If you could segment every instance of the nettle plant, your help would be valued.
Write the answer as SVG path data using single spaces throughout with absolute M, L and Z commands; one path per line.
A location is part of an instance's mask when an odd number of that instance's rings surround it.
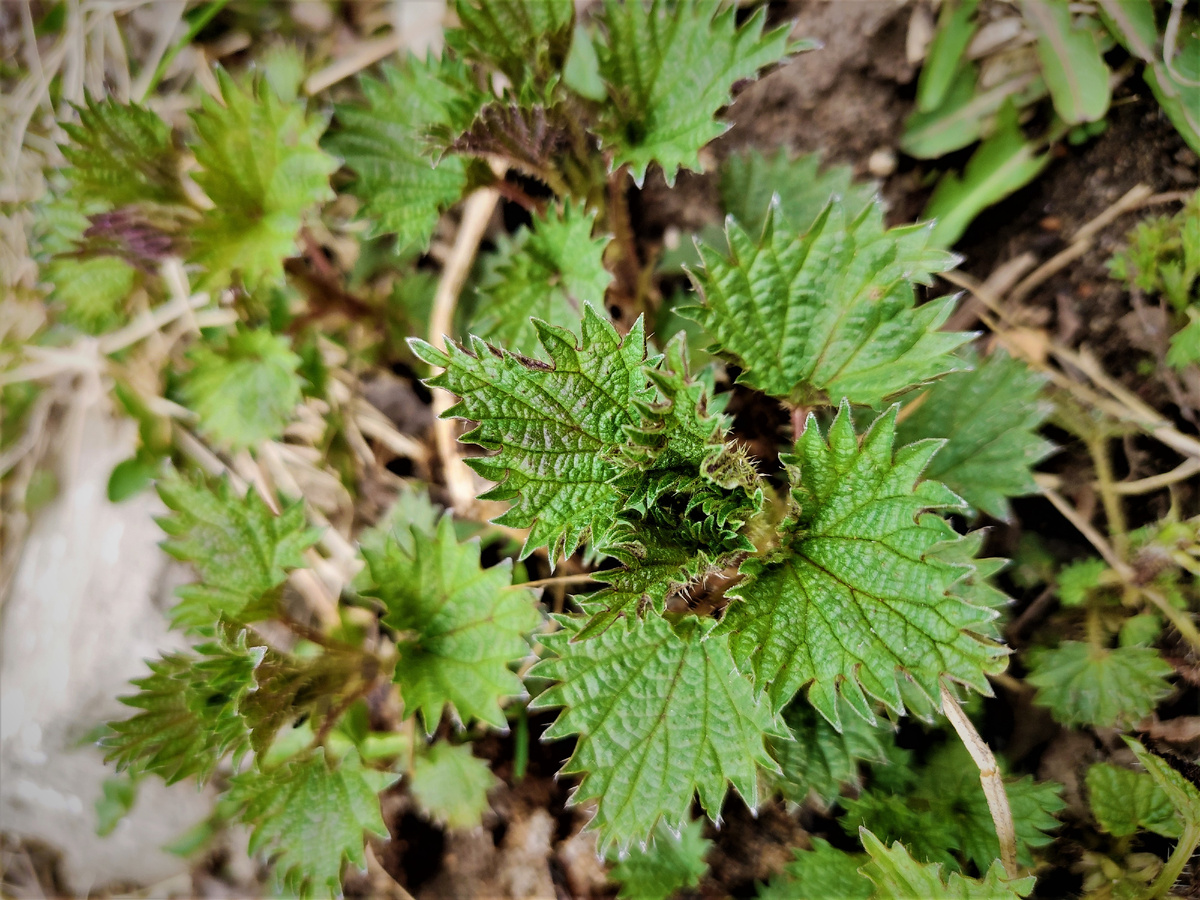
M 522 541 L 515 557 L 483 568 L 480 546 L 418 491 L 403 492 L 391 514 L 358 537 L 364 569 L 343 592 L 333 620 L 314 625 L 284 586 L 315 564 L 318 536 L 304 502 L 189 474 L 158 478 L 167 551 L 197 569 L 172 615 L 195 646 L 157 659 L 101 742 L 111 760 L 134 775 L 216 782 L 222 793 L 214 820 L 248 824 L 252 849 L 273 859 L 278 891 L 339 893 L 345 864 L 366 865 L 364 834 L 386 835 L 378 794 L 403 776 L 418 806 L 450 828 L 478 824 L 495 777 L 464 741 L 480 730 L 525 722 L 525 709 L 562 711 L 542 738 L 575 740 L 564 774 L 581 777 L 573 801 L 595 806 L 591 825 L 627 896 L 662 896 L 699 879 L 707 846 L 694 804 L 717 822 L 731 787 L 752 808 L 770 795 L 832 803 L 868 764 L 878 776 L 840 820 L 862 853 L 817 843 L 767 890 L 802 896 L 1026 896 L 1033 879 L 1018 877 L 1056 824 L 1057 786 L 1001 777 L 958 702 L 1007 666 L 995 619 L 1007 598 L 989 582 L 1002 563 L 978 558 L 983 535 L 958 529 L 976 510 L 1005 518 L 1008 498 L 1035 490 L 1030 469 L 1052 449 L 1035 431 L 1049 412 L 1037 399 L 1042 379 L 999 352 L 982 361 L 965 347 L 974 335 L 941 331 L 956 298 L 918 301 L 915 288 L 956 263 L 923 225 L 887 229 L 880 201 L 838 169 L 817 175 L 817 161 L 749 156 L 726 163 L 726 232 L 699 236 L 689 275 L 696 291 L 668 310 L 654 290 L 655 265 L 635 244 L 627 195 L 655 164 L 670 184 L 726 126 L 717 117 L 736 86 L 808 47 L 754 13 L 708 3 L 606 3 L 590 23 L 576 22 L 573 3 L 463 0 L 441 58 L 406 59 L 361 82 L 361 94 L 336 105 L 328 129 L 287 84 L 220 76 L 221 97 L 205 99 L 183 140 L 145 107 L 92 100 L 70 132 L 70 196 L 90 199 L 48 280 L 83 331 L 119 327 L 129 291 L 152 307 L 172 296 L 154 266 L 167 256 L 183 260 L 199 285 L 225 297 L 178 366 L 158 377 L 215 452 L 194 459 L 235 458 L 278 438 L 304 398 L 332 399 L 329 355 L 292 309 L 297 232 L 317 219 L 340 154 L 347 172 L 333 184 L 360 199 L 372 243 L 408 260 L 430 243 L 442 213 L 475 190 L 495 188 L 528 208 L 531 222 L 484 260 L 468 342 L 409 342 L 415 357 L 436 371 L 427 383 L 459 398 L 446 414 L 476 423 L 461 439 L 486 451 L 466 461 L 494 486 L 482 499 L 510 503 L 494 523 Z M 789 444 L 755 456 L 734 436 L 714 364 L 688 365 L 705 339 L 740 387 L 783 403 L 793 420 Z M 557 616 L 543 614 L 519 562 L 543 552 L 552 564 L 581 552 L 600 587 Z M 160 473 L 163 456 L 182 463 L 170 424 L 118 383 L 118 398 L 143 422 L 142 447 L 122 478 L 135 486 Z M 970 745 L 949 744 L 918 768 L 891 738 L 895 720 L 908 712 L 932 724 L 945 712 Z M 1195 835 L 1174 826 L 1195 789 L 1147 756 L 1160 833 Z M 682 311 L 695 324 L 664 342 L 657 334 Z M 116 783 L 105 803 L 128 806 L 128 793 Z M 522 172 L 528 191 L 496 174 Z M 606 312 L 629 310 L 620 330 Z M 334 422 L 326 446 L 346 440 Z

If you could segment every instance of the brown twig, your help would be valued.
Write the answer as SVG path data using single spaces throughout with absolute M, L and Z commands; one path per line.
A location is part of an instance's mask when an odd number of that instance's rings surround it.
M 437 288 L 430 318 L 428 337 L 429 342 L 440 349 L 446 349 L 446 339 L 451 331 L 457 301 L 500 195 L 493 186 L 475 191 L 466 201 L 460 226 Z M 440 417 L 453 403 L 452 394 L 435 388 L 433 400 L 435 442 L 452 508 L 461 512 L 470 508 L 476 499 L 472 474 L 458 453 L 454 422 Z

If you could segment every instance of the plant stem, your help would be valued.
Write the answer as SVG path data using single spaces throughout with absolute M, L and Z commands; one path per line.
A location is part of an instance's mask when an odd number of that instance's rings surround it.
M 1185 825 L 1183 833 L 1174 850 L 1159 875 L 1151 885 L 1145 897 L 1154 898 L 1166 896 L 1179 877 L 1183 869 L 1200 843 L 1200 822 L 1193 822 Z
M 1161 611 L 1181 635 L 1196 649 L 1200 651 L 1200 632 L 1191 618 L 1187 614 L 1176 608 L 1159 592 L 1143 586 L 1139 592 Z
M 519 704 L 517 711 L 517 717 L 514 734 L 514 747 L 513 778 L 514 782 L 520 782 L 524 777 L 528 766 L 529 750 L 529 733 L 526 708 L 524 704 Z
M 627 194 L 629 178 L 627 165 L 623 165 L 610 176 L 608 183 L 607 226 L 612 233 L 618 253 L 614 270 L 619 288 L 618 295 L 627 296 L 633 301 L 636 313 L 643 312 L 643 301 L 640 288 L 640 267 L 629 208 Z
M 163 57 L 156 68 L 147 88 L 144 94 L 148 95 L 152 93 L 176 57 L 183 48 L 189 45 L 199 32 L 228 4 L 229 0 L 213 0 L 191 23 L 186 33 Z
M 1019 874 L 1016 850 L 1015 826 L 1005 788 L 994 755 L 948 689 L 943 684 L 941 690 L 943 710 L 979 769 L 981 783 L 998 838 L 1001 861 L 1009 878 L 1016 878 Z
M 1128 543 L 1127 537 L 1128 529 L 1121 500 L 1115 489 L 1107 438 L 1102 435 L 1086 438 L 1086 445 L 1093 462 L 1096 474 L 1097 485 L 1105 511 L 1109 532 L 1115 552 L 1123 559 L 1127 557 Z

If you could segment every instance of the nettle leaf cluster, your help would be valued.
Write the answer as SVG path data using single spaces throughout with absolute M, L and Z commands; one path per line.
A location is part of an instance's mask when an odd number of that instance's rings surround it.
M 626 896 L 665 896 L 700 879 L 708 843 L 696 806 L 717 823 L 731 787 L 751 808 L 772 795 L 842 807 L 841 823 L 862 854 L 816 843 L 783 876 L 845 896 L 1027 896 L 1032 881 L 1004 877 L 982 790 L 964 752 L 941 751 L 906 779 L 886 773 L 913 767 L 891 738 L 899 716 L 936 720 L 946 692 L 985 694 L 1008 660 L 995 620 L 1008 599 L 990 581 L 1003 563 L 979 556 L 982 532 L 962 532 L 978 513 L 1007 518 L 1009 498 L 1034 491 L 1031 468 L 1053 449 L 1039 435 L 1041 378 L 999 352 L 982 359 L 967 346 L 974 335 L 943 330 L 956 298 L 926 296 L 935 276 L 956 264 L 926 223 L 889 229 L 874 191 L 812 158 L 732 156 L 719 169 L 727 226 L 702 233 L 684 262 L 692 289 L 662 305 L 651 286 L 660 260 L 642 258 L 631 232 L 628 192 L 656 171 L 670 185 L 728 125 L 718 116 L 740 85 L 808 46 L 732 4 L 607 1 L 585 22 L 570 2 L 459 1 L 443 55 L 388 62 L 335 105 L 329 123 L 265 82 L 220 77 L 222 102 L 206 98 L 183 136 L 142 107 L 91 101 L 70 133 L 70 193 L 107 204 L 77 227 L 53 292 L 92 328 L 119 311 L 87 296 L 124 297 L 135 283 L 163 302 L 169 291 L 149 262 L 182 256 L 200 286 L 231 298 L 239 324 L 196 341 L 171 387 L 213 447 L 230 456 L 281 436 L 306 392 L 320 392 L 321 367 L 289 339 L 285 271 L 303 225 L 332 195 L 332 172 L 371 225 L 365 248 L 409 261 L 431 245 L 443 213 L 472 191 L 492 187 L 526 207 L 530 220 L 481 262 L 465 341 L 408 344 L 429 385 L 458 398 L 445 414 L 473 423 L 460 440 L 483 449 L 466 463 L 492 486 L 480 499 L 508 504 L 494 521 L 520 548 L 492 566 L 421 493 L 405 492 L 378 526 L 359 535 L 361 569 L 322 628 L 302 617 L 290 588 L 317 557 L 305 504 L 199 477 L 161 478 L 166 551 L 197 569 L 172 615 L 193 646 L 155 661 L 102 741 L 109 759 L 132 774 L 215 782 L 224 793 L 217 817 L 249 826 L 252 849 L 272 859 L 280 891 L 336 894 L 347 864 L 363 866 L 365 836 L 386 834 L 378 795 L 403 777 L 420 810 L 448 828 L 479 825 L 496 780 L 466 738 L 535 710 L 561 710 L 543 737 L 575 739 L 564 773 L 579 778 L 573 802 L 595 804 L 591 826 Z M 600 587 L 547 616 L 518 564 L 537 554 L 553 565 L 580 557 Z M 1030 865 L 1062 806 L 1054 786 L 1009 778 L 1021 864 Z M 737 391 L 781 405 L 792 430 L 764 453 L 740 441 L 726 406 Z M 399 289 L 415 311 L 431 284 L 411 272 Z M 1149 791 L 1141 824 L 1167 822 Z M 945 825 L 932 833 L 912 817 L 917 808 Z M 149 416 L 142 443 L 164 455 Z M 1140 688 L 1152 707 L 1165 673 Z M 1081 711 L 1078 720 L 1102 724 L 1108 709 Z M 672 338 L 666 323 L 692 323 Z

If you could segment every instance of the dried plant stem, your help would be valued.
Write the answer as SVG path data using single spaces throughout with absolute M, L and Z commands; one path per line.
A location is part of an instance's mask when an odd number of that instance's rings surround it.
M 1113 490 L 1119 495 L 1139 495 L 1162 489 L 1190 478 L 1200 472 L 1200 458 L 1191 457 L 1175 468 L 1167 472 L 1133 481 L 1125 482 L 1117 482 L 1113 484 Z
M 466 201 L 460 226 L 437 288 L 430 319 L 428 341 L 440 349 L 445 349 L 446 336 L 452 331 L 453 316 L 457 301 L 500 195 L 494 188 L 484 188 L 473 193 Z M 435 441 L 452 507 L 461 512 L 473 506 L 475 494 L 472 475 L 459 454 L 453 421 L 440 417 L 453 403 L 452 394 L 436 388 L 432 404 L 435 417 Z
M 995 758 L 987 744 L 978 733 L 953 696 L 943 683 L 941 691 L 941 696 L 944 712 L 980 771 L 980 779 L 994 824 L 999 842 L 1001 861 L 1009 877 L 1014 879 L 1018 874 L 1015 828 L 1010 807 L 1002 779 Z
M 403 47 L 405 41 L 400 33 L 394 32 L 387 36 L 357 44 L 351 54 L 335 61 L 321 70 L 311 75 L 304 83 L 303 90 L 306 95 L 313 96 L 340 81 L 355 74 Z
M 1133 573 L 1130 567 L 1116 552 L 1110 543 L 1063 497 L 1048 483 L 1048 479 L 1034 476 L 1043 494 L 1051 503 L 1093 546 L 1124 582 L 1132 582 Z

